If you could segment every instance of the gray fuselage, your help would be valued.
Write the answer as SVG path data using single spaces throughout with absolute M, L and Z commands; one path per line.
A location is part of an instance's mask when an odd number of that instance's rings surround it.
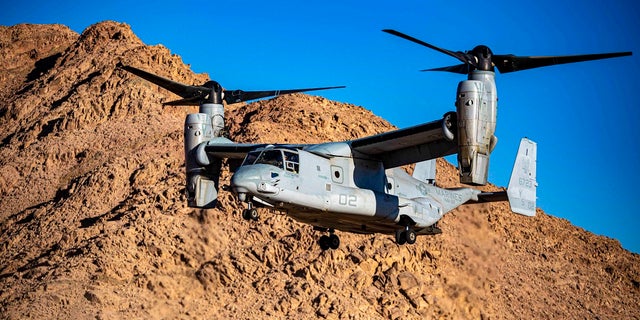
M 318 227 L 360 233 L 393 233 L 402 228 L 400 223 L 413 225 L 417 233 L 429 233 L 430 228 L 447 212 L 475 197 L 479 191 L 470 188 L 450 189 L 442 189 L 413 178 L 400 168 L 384 169 L 380 161 L 354 157 L 347 143 L 328 143 L 313 146 L 304 150 L 270 147 L 260 149 L 249 153 L 231 179 L 231 188 L 241 199 L 249 197 L 254 201 L 277 210 L 284 211 L 296 220 Z

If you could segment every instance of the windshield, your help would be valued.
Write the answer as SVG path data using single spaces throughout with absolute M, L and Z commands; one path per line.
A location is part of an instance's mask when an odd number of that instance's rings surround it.
M 260 154 L 260 151 L 252 151 L 247 154 L 244 161 L 243 161 L 242 165 L 249 165 L 254 164 L 255 161 Z
M 283 159 L 282 154 L 280 150 L 266 150 L 262 152 L 262 153 L 255 162 L 255 164 L 267 164 L 275 166 L 279 168 L 283 169 Z
M 299 154 L 294 150 L 269 149 L 264 151 L 253 151 L 248 153 L 243 161 L 242 165 L 265 164 L 271 165 L 297 174 L 299 170 Z

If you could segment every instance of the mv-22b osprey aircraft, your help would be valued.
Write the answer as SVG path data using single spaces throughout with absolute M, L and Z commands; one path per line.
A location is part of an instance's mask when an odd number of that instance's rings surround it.
M 536 215 L 536 143 L 525 138 L 521 141 L 507 191 L 486 193 L 470 187 L 446 189 L 435 186 L 435 158 L 457 154 L 460 183 L 472 185 L 486 185 L 490 155 L 497 142 L 494 132 L 496 127 L 497 93 L 494 78 L 496 68 L 503 73 L 557 64 L 626 56 L 631 52 L 583 55 L 534 57 L 493 54 L 489 48 L 481 45 L 468 52 L 455 52 L 437 47 L 394 30 L 383 31 L 422 45 L 458 59 L 462 64 L 422 71 L 444 71 L 467 74 L 468 79 L 458 84 L 455 112 L 447 112 L 441 119 L 411 127 L 353 140 L 315 144 L 269 144 L 235 143 L 224 136 L 224 102 L 230 104 L 282 94 L 337 88 L 333 87 L 270 91 L 225 90 L 214 80 L 199 86 L 185 85 L 124 64 L 119 67 L 183 97 L 164 105 L 200 105 L 199 113 L 187 115 L 184 132 L 188 206 L 196 208 L 213 208 L 216 204 L 222 160 L 227 159 L 233 175 L 227 188 L 236 194 L 239 200 L 248 204 L 241 214 L 246 220 L 258 220 L 257 206 L 283 211 L 293 218 L 330 234 L 319 237 L 322 250 L 339 248 L 340 241 L 334 230 L 368 234 L 373 233 L 394 234 L 397 244 L 414 243 L 417 236 L 441 233 L 436 224 L 445 213 L 467 203 L 509 200 L 512 211 L 529 216 Z M 412 177 L 400 166 L 416 163 Z

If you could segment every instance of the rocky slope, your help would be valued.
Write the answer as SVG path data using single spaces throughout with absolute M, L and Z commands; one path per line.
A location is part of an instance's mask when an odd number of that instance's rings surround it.
M 444 234 L 420 238 L 414 246 L 397 246 L 389 236 L 341 234 L 342 246 L 338 250 L 322 252 L 315 243 L 318 237 L 309 226 L 299 224 L 283 215 L 263 212 L 260 223 L 248 223 L 239 216 L 240 207 L 230 194 L 222 191 L 218 209 L 196 210 L 185 207 L 182 138 L 183 117 L 194 108 L 161 107 L 161 102 L 176 96 L 114 67 L 120 61 L 184 83 L 202 84 L 209 77 L 192 73 L 180 58 L 161 46 L 145 46 L 125 24 L 102 21 L 79 35 L 60 25 L 20 25 L 0 28 L 0 140 L 0 318 L 14 319 L 31 318 L 336 318 L 340 319 L 413 318 L 571 318 L 640 319 L 640 257 L 621 248 L 618 241 L 595 235 L 539 210 L 535 219 L 510 214 L 506 204 L 471 205 L 448 214 L 440 224 Z M 232 105 L 227 108 L 230 138 L 241 142 L 317 142 L 349 139 L 389 130 L 393 127 L 364 108 L 306 95 L 291 95 L 245 105 Z M 444 161 L 438 161 L 439 186 L 456 186 L 456 169 Z

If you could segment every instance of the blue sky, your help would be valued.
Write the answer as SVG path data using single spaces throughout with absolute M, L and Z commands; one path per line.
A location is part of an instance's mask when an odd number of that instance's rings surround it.
M 365 107 L 399 127 L 406 127 L 437 119 L 454 108 L 456 86 L 465 76 L 446 73 L 425 73 L 417 70 L 458 64 L 455 59 L 385 33 L 380 29 L 391 28 L 453 51 L 471 50 L 477 44 L 485 44 L 498 54 L 535 55 L 563 55 L 623 51 L 633 51 L 635 56 L 534 69 L 497 76 L 499 103 L 497 134 L 499 141 L 491 159 L 490 181 L 499 185 L 507 184 L 519 139 L 526 136 L 538 142 L 538 205 L 549 214 L 564 218 L 594 233 L 616 238 L 629 250 L 640 252 L 640 234 L 637 230 L 640 150 L 639 146 L 640 106 L 634 97 L 640 90 L 639 74 L 640 38 L 640 6 L 634 0 L 612 1 L 543 1 L 529 2 L 497 1 L 291 1 L 62 1 L 12 1 L 4 4 L 0 14 L 0 25 L 23 23 L 61 23 L 79 33 L 92 24 L 105 20 L 125 21 L 147 45 L 162 44 L 178 55 L 197 72 L 205 72 L 227 88 L 251 90 L 346 85 L 346 89 L 323 92 L 324 97 Z

